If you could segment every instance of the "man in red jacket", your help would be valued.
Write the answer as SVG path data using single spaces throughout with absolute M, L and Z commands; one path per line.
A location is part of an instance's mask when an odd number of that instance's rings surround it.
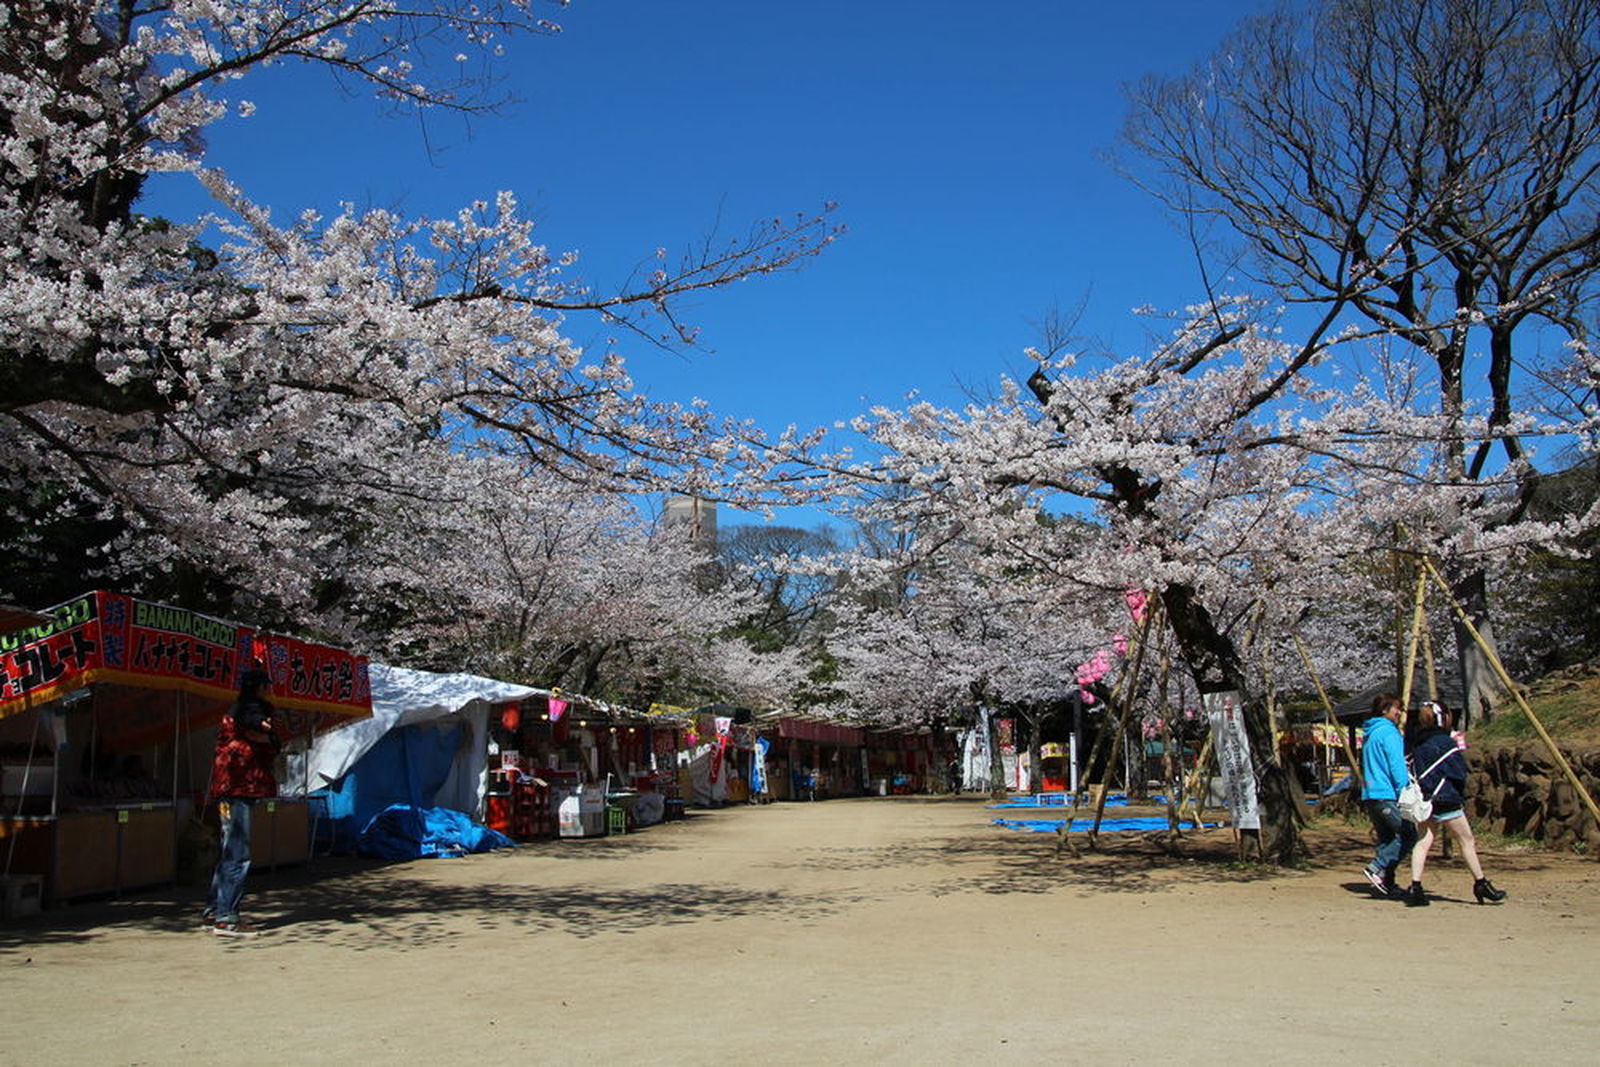
M 277 796 L 278 788 L 272 767 L 282 745 L 273 707 L 261 693 L 269 681 L 267 672 L 251 667 L 240 674 L 240 695 L 219 726 L 209 792 L 217 800 L 221 830 L 221 854 L 213 876 L 205 919 L 214 934 L 227 937 L 252 937 L 259 931 L 240 918 L 239 907 L 250 862 L 251 817 L 255 800 Z

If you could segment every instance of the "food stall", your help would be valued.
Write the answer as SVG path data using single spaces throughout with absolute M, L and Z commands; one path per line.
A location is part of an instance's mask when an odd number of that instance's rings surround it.
M 676 726 L 687 711 L 656 705 L 646 714 L 578 694 L 540 689 L 517 705 L 507 705 L 489 720 L 491 763 L 485 822 L 519 840 L 546 837 L 594 837 L 656 823 L 683 809 L 676 801 Z
M 257 663 L 269 673 L 269 695 L 293 737 L 306 740 L 334 723 L 371 714 L 367 661 L 353 653 L 103 590 L 44 611 L 49 620 L 0 636 L 0 878 L 39 878 L 46 903 L 175 881 L 181 843 L 204 809 L 216 727 L 237 693 L 239 670 Z M 252 830 L 252 861 L 261 868 L 305 860 L 309 852 L 308 816 L 303 798 L 266 800 Z

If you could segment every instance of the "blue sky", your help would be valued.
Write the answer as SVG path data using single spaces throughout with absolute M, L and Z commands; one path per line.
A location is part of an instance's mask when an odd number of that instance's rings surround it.
M 755 418 L 770 429 L 827 424 L 916 390 L 935 400 L 958 400 L 964 385 L 987 387 L 1003 372 L 1024 369 L 1020 350 L 1037 340 L 1036 323 L 1053 307 L 1087 306 L 1080 329 L 1135 352 L 1147 327 L 1128 312 L 1134 305 L 1179 306 L 1198 297 L 1198 273 L 1184 238 L 1156 203 L 1101 159 L 1115 145 L 1124 111 L 1121 87 L 1147 73 L 1180 73 L 1210 53 L 1236 21 L 1265 7 L 1253 0 L 1016 1 L 990 5 L 901 0 L 777 4 L 748 0 L 580 0 L 550 12 L 565 28 L 558 37 L 515 39 L 503 61 L 504 89 L 521 100 L 487 116 L 393 117 L 365 96 L 345 95 L 324 76 L 295 65 L 239 82 L 238 96 L 257 104 L 256 116 L 212 127 L 207 157 L 283 220 L 310 206 L 332 211 L 340 200 L 438 216 L 508 188 L 539 221 L 547 245 L 581 252 L 581 273 L 604 288 L 658 248 L 683 249 L 716 228 L 731 238 L 756 219 L 814 210 L 830 200 L 848 233 L 799 273 L 755 280 L 699 299 L 683 316 L 701 328 L 705 349 L 681 357 L 628 341 L 624 350 L 639 386 L 660 399 L 706 398 L 719 411 Z M 198 202 L 175 178 L 153 185 L 145 209 L 184 217 Z M 573 324 L 579 342 L 597 341 L 596 327 Z

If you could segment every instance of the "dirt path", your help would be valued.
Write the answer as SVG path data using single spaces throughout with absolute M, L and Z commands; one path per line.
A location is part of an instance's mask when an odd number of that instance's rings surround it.
M 197 889 L 80 906 L 0 927 L 0 1062 L 117 1064 L 334 1062 L 724 1064 L 1150 1062 L 1272 1061 L 1383 1063 L 1593 1063 L 1600 1040 L 1596 936 L 1600 915 L 1600 864 L 1570 857 L 1489 853 L 1485 863 L 1513 897 L 1502 907 L 1476 907 L 1460 863 L 1441 864 L 1428 883 L 1449 898 L 1423 910 L 1370 899 L 1358 877 L 1365 837 L 1356 825 L 1317 830 L 1317 865 L 1302 871 L 1268 872 L 1227 862 L 1227 835 L 1215 831 L 1188 846 L 1200 858 L 1172 859 L 1133 841 L 1078 860 L 1053 858 L 1053 837 L 997 829 L 981 801 L 874 798 L 721 810 L 621 838 L 544 843 L 505 854 L 377 867 L 339 860 L 252 878 L 246 907 L 273 929 L 255 942 L 226 942 L 199 931 Z

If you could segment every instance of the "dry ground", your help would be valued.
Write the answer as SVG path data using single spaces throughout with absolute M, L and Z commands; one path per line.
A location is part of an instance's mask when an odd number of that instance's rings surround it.
M 382 866 L 339 859 L 252 877 L 247 906 L 272 929 L 256 942 L 225 942 L 199 930 L 196 888 L 83 904 L 0 927 L 0 1061 L 6 1064 L 341 1063 L 778 1064 L 962 1064 L 1066 1062 L 1583 1063 L 1600 1057 L 1595 941 L 1600 921 L 1600 863 L 1528 852 L 1488 852 L 1486 864 L 1511 897 L 1502 907 L 1475 906 L 1460 862 L 1440 865 L 1428 882 L 1445 897 L 1424 910 L 1371 899 L 1357 873 L 1367 854 L 1363 827 L 1336 820 L 1315 830 L 1316 861 L 1304 870 L 1276 871 L 1233 863 L 1226 831 L 1190 837 L 1177 860 L 1127 835 L 1080 859 L 1055 858 L 1053 837 L 998 829 L 978 799 L 875 798 L 694 813 L 689 820 L 614 839 L 544 843 L 503 854 Z

